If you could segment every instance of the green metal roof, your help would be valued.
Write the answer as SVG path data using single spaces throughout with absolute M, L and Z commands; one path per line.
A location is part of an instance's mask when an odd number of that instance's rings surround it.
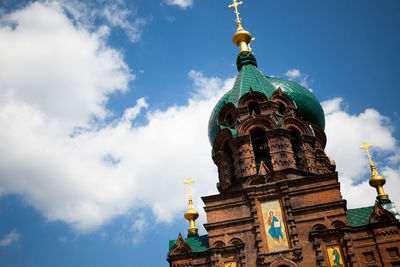
M 367 225 L 369 224 L 370 215 L 371 215 L 374 209 L 374 206 L 371 206 L 367 207 L 352 209 L 348 209 L 347 212 L 347 219 L 351 227 L 355 227 Z
M 207 251 L 209 247 L 208 236 L 209 235 L 201 235 L 203 236 L 199 236 L 189 237 L 184 239 L 185 243 L 187 243 L 191 248 L 193 253 L 194 252 L 202 252 Z M 172 248 L 177 242 L 177 240 L 170 240 L 169 243 L 168 258 Z
M 297 108 L 297 114 L 304 120 L 315 124 L 319 126 L 324 129 L 325 125 L 325 121 L 324 112 L 317 98 L 312 94 L 310 90 L 292 81 L 276 78 L 268 78 L 271 83 L 273 84 L 276 89 L 281 88 L 283 92 L 290 97 L 295 104 Z
M 271 95 L 276 89 L 268 80 L 268 78 L 264 76 L 258 68 L 253 65 L 248 64 L 242 67 L 238 74 L 231 92 L 228 102 L 233 103 L 236 108 L 240 98 L 245 94 L 249 92 L 250 88 L 254 91 L 259 92 L 267 96 L 268 100 Z
M 250 88 L 254 91 L 262 93 L 269 99 L 273 92 L 277 91 L 280 87 L 284 93 L 289 96 L 294 103 L 297 109 L 297 114 L 303 119 L 319 126 L 324 130 L 325 124 L 325 119 L 323 110 L 317 98 L 306 88 L 292 81 L 277 78 L 273 78 L 263 75 L 261 71 L 253 64 L 248 64 L 242 66 L 236 78 L 233 88 L 228 92 L 218 101 L 211 114 L 208 127 L 210 144 L 213 144 L 219 129 L 218 115 L 225 103 L 232 103 L 236 107 L 241 97 L 245 94 L 249 92 Z

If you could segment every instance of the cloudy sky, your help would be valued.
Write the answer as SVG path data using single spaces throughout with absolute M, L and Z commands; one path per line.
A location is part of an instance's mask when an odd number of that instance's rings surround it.
M 0 256 L 6 267 L 29 266 L 47 267 L 94 266 L 167 266 L 166 257 L 168 241 L 187 231 L 187 222 L 182 218 L 186 205 L 186 190 L 182 182 L 188 176 L 194 178 L 193 192 L 196 206 L 201 213 L 198 222 L 201 233 L 205 235 L 201 196 L 216 193 L 217 171 L 211 159 L 211 149 L 207 136 L 207 121 L 213 106 L 225 91 L 230 90 L 237 72 L 235 64 L 238 50 L 230 41 L 235 30 L 234 13 L 226 7 L 230 1 L 200 0 L 103 0 L 81 1 L 59 0 L 37 1 L 1 0 L 0 5 Z M 327 154 L 336 161 L 343 196 L 350 208 L 373 205 L 376 192 L 368 186 L 369 171 L 367 158 L 359 148 L 364 139 L 374 145 L 373 155 L 379 172 L 387 178 L 386 190 L 399 207 L 400 166 L 399 138 L 400 116 L 398 107 L 400 67 L 400 38 L 398 32 L 400 25 L 400 2 L 395 0 L 379 1 L 263 0 L 246 2 L 240 9 L 244 25 L 256 38 L 252 45 L 260 70 L 265 74 L 293 80 L 309 88 L 322 103 L 326 116 Z

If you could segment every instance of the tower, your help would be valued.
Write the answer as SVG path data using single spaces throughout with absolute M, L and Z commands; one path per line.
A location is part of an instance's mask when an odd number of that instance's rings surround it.
M 350 210 L 346 206 L 346 201 L 341 197 L 335 162 L 328 157 L 324 151 L 326 143 L 324 112 L 318 100 L 309 90 L 294 82 L 266 76 L 258 68 L 257 61 L 250 47 L 252 36 L 243 27 L 238 8 L 242 3 L 234 0 L 230 7 L 235 9 L 237 28 L 232 41 L 240 49 L 237 59 L 238 74 L 232 89 L 219 100 L 211 114 L 209 122 L 209 137 L 212 147 L 212 158 L 218 169 L 218 194 L 202 198 L 207 216 L 207 222 L 204 226 L 209 234 L 201 236 L 190 231 L 186 239 L 179 235 L 178 240 L 171 240 L 168 258 L 171 266 L 248 266 L 395 266 L 400 263 L 400 217 L 393 204 L 383 190 L 384 178 L 378 174 L 368 152 L 368 144 L 364 144 L 370 159 L 372 177 L 369 184 L 377 188 L 378 196 L 374 206 Z

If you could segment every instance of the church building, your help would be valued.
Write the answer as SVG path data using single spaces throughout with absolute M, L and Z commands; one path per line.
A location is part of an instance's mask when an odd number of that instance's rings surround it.
M 372 174 L 369 184 L 377 189 L 377 197 L 375 201 L 371 198 L 371 206 L 348 210 L 346 200 L 342 198 L 335 163 L 324 151 L 327 140 L 324 130 L 325 124 L 324 112 L 317 98 L 306 88 L 292 81 L 266 76 L 258 69 L 256 59 L 250 48 L 251 34 L 243 28 L 237 7 L 243 3 L 235 1 L 229 6 L 235 9 L 237 29 L 232 42 L 241 49 L 236 60 L 238 73 L 232 89 L 218 101 L 210 116 L 208 129 L 212 150 L 212 158 L 218 169 L 218 179 L 217 188 L 220 194 L 202 197 L 208 222 L 204 225 L 208 235 L 199 235 L 195 223 L 198 213 L 193 207 L 190 191 L 190 178 L 186 182 L 189 186 L 189 207 L 185 214 L 189 227 L 187 236 L 179 235 L 177 239 L 170 241 L 167 259 L 171 267 L 251 267 L 260 266 L 271 267 L 324 266 L 328 267 L 351 266 L 400 266 L 400 216 L 393 203 L 383 189 L 385 178 L 379 175 L 369 153 L 370 146 L 365 142 L 361 148 L 366 150 Z

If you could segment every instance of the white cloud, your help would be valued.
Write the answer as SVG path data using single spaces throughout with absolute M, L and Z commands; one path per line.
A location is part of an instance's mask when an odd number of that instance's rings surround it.
M 123 1 L 117 1 L 105 5 L 103 12 L 105 17 L 111 25 L 115 27 L 119 27 L 124 30 L 128 37 L 130 38 L 131 42 L 137 42 L 141 37 L 143 31 L 143 27 L 148 22 L 143 18 L 137 17 L 133 19 L 129 18 L 134 14 L 130 9 L 127 9 Z
M 23 9 L 2 17 L 2 25 L 0 29 L 0 51 L 9 51 L 1 55 L 0 70 L 0 126 L 2 130 L 0 134 L 0 188 L 7 194 L 18 194 L 51 221 L 64 221 L 80 232 L 94 230 L 114 217 L 144 207 L 150 207 L 158 221 L 171 221 L 175 215 L 186 208 L 185 191 L 182 181 L 189 175 L 196 178 L 194 190 L 197 205 L 201 205 L 200 196 L 214 191 L 217 178 L 216 169 L 210 157 L 210 147 L 207 137 L 207 123 L 210 112 L 221 94 L 232 87 L 233 79 L 223 81 L 217 78 L 204 78 L 201 73 L 192 71 L 189 75 L 195 85 L 195 92 L 186 105 L 170 107 L 166 110 L 149 110 L 145 115 L 148 122 L 139 126 L 132 122 L 147 104 L 143 98 L 139 99 L 135 106 L 126 109 L 124 115 L 108 124 L 101 120 L 109 113 L 104 107 L 110 93 L 127 90 L 127 85 L 131 77 L 129 69 L 118 52 L 108 47 L 96 33 L 92 33 L 68 19 L 59 6 L 35 3 Z M 93 123 L 92 117 L 100 118 L 100 124 Z M 7 26 L 12 21 L 17 27 Z
M 136 105 L 133 107 L 126 109 L 124 112 L 122 120 L 126 122 L 134 120 L 140 113 L 142 109 L 143 108 L 147 108 L 148 106 L 144 98 L 141 98 L 136 101 Z
M 0 108 L 0 123 L 6 126 L 7 130 L 1 132 L 2 143 L 0 153 L 8 157 L 0 157 L 0 186 L 8 192 L 23 195 L 28 202 L 41 212 L 50 220 L 61 220 L 81 231 L 89 231 L 95 229 L 113 217 L 144 206 L 151 207 L 158 221 L 171 221 L 177 213 L 182 212 L 186 208 L 185 189 L 182 181 L 189 175 L 196 178 L 194 192 L 196 205 L 201 205 L 200 195 L 216 192 L 217 173 L 210 156 L 210 147 L 207 137 L 207 123 L 210 111 L 220 95 L 232 86 L 233 78 L 225 82 L 215 78 L 208 79 L 197 73 L 191 72 L 192 77 L 196 77 L 197 92 L 185 106 L 173 106 L 164 111 L 154 110 L 147 113 L 148 124 L 136 128 L 124 117 L 104 128 L 85 130 L 72 138 L 49 121 L 43 113 L 22 103 L 11 103 Z M 105 157 L 112 157 L 114 165 L 106 162 Z M 134 110 L 143 105 L 143 101 L 138 101 Z M 208 97 L 212 91 L 214 97 Z
M 126 34 L 130 41 L 134 43 L 139 41 L 142 36 L 144 27 L 148 22 L 148 20 L 142 17 L 137 16 L 137 10 L 127 6 L 124 0 L 118 0 L 114 1 L 108 0 L 82 1 L 78 0 L 38 0 L 39 3 L 55 7 L 60 7 L 72 18 L 74 23 L 81 27 L 83 27 L 92 31 L 94 30 L 98 32 L 98 34 L 104 37 L 108 37 L 110 29 L 117 27 L 121 29 Z M 102 26 L 98 26 L 99 22 L 106 24 Z
M 302 72 L 298 69 L 289 69 L 285 74 L 289 79 L 299 83 L 299 84 L 303 86 L 312 92 L 313 91 L 309 86 L 310 82 L 313 82 L 309 80 L 309 75 L 301 73 Z
M 14 229 L 9 233 L 5 235 L 1 240 L 0 238 L 0 247 L 5 247 L 9 246 L 14 243 L 18 242 L 20 239 L 20 233 Z
M 184 9 L 188 7 L 192 7 L 194 3 L 194 0 L 167 0 L 164 2 L 168 5 L 176 5 Z
M 76 27 L 65 15 L 59 5 L 51 4 L 43 4 L 36 2 L 23 9 L 1 17 L 0 22 L 0 78 L 1 106 L 18 106 L 42 112 L 38 117 L 43 116 L 54 123 L 58 123 L 54 120 L 61 120 L 59 127 L 68 128 L 79 126 L 85 126 L 92 116 L 103 118 L 107 115 L 104 106 L 110 93 L 127 90 L 127 85 L 132 76 L 129 69 L 119 52 L 106 46 L 96 33 L 91 33 L 80 27 Z
M 363 112 L 359 114 L 350 114 L 343 109 L 342 99 L 336 98 L 328 101 L 322 102 L 326 117 L 326 134 L 328 140 L 326 150 L 327 154 L 336 162 L 343 197 L 348 200 L 348 206 L 353 207 L 373 205 L 376 194 L 375 189 L 369 186 L 368 181 L 370 177 L 370 170 L 368 160 L 364 150 L 359 149 L 363 141 L 365 140 L 374 145 L 371 151 L 375 160 L 375 165 L 380 173 L 387 175 L 387 185 L 384 187 L 391 190 L 399 185 L 400 181 L 399 175 L 400 173 L 399 169 L 395 170 L 388 166 L 390 163 L 385 160 L 379 161 L 388 157 L 398 157 L 399 153 L 395 138 L 393 136 L 393 129 L 390 125 L 390 120 L 373 109 L 367 109 Z M 396 202 L 400 204 L 400 197 L 394 193 L 389 196 Z
M 301 76 L 301 73 L 299 69 L 289 69 L 285 74 L 288 78 L 293 79 L 297 78 Z

